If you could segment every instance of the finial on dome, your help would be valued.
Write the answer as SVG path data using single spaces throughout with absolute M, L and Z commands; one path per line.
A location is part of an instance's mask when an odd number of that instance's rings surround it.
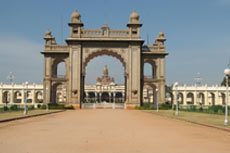
M 159 33 L 159 38 L 164 38 L 164 34 L 161 30 Z
M 48 29 L 46 32 L 45 36 L 51 36 L 51 31 Z
M 52 39 L 53 37 L 50 30 L 48 29 L 45 34 L 45 37 L 43 38 L 48 39 Z
M 136 10 L 135 8 L 133 13 L 131 13 L 130 18 L 130 23 L 139 23 L 140 21 L 139 20 L 140 16 L 139 15 L 136 11 Z
M 71 22 L 81 22 L 81 19 L 80 21 L 81 16 L 77 10 L 76 8 L 75 10 L 72 14 L 71 18 Z

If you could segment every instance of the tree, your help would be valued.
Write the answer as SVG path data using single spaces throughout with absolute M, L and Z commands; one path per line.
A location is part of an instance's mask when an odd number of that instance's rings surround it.
M 226 86 L 226 78 L 225 76 L 222 82 L 221 81 L 221 86 Z M 230 87 L 230 77 L 228 77 L 228 84 Z

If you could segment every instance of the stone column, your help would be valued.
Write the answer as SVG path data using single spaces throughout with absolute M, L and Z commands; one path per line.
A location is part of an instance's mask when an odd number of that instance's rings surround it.
M 115 104 L 116 100 L 116 92 L 113 92 L 113 101 Z
M 3 104 L 3 91 L 4 90 L 0 89 L 0 104 Z
M 187 105 L 187 92 L 185 90 L 183 93 L 183 100 L 184 100 L 183 104 L 186 105 Z
M 87 97 L 85 97 L 87 102 L 89 102 L 89 93 L 87 92 L 85 92 L 86 96 Z
M 102 94 L 100 91 L 99 96 L 99 102 L 101 102 L 101 98 Z
M 222 103 L 219 101 L 219 92 L 217 91 L 215 91 L 215 105 L 218 105 Z
M 33 104 L 37 103 L 35 101 L 36 97 L 35 99 L 36 96 L 35 95 L 35 90 L 33 88 L 32 93 L 32 104 Z
M 69 57 L 71 62 L 70 65 L 72 65 L 71 70 L 71 74 L 70 72 L 71 78 L 69 82 L 69 85 L 72 86 L 71 92 L 72 91 L 71 100 L 74 104 L 79 106 L 80 108 L 80 104 L 81 102 L 83 97 L 82 94 L 84 94 L 83 81 L 84 81 L 82 75 L 83 77 L 82 70 L 82 49 L 80 44 L 78 44 L 73 46 L 70 48 L 71 56 Z
M 44 64 L 44 73 L 43 88 L 43 102 L 44 104 L 49 103 L 50 103 L 51 97 L 51 80 L 52 70 L 51 65 L 52 67 L 52 61 L 51 57 L 45 55 Z M 24 102 L 24 99 L 23 100 Z
M 193 94 L 194 100 L 194 105 L 198 105 L 197 102 L 198 102 L 197 99 L 198 96 L 196 96 L 200 93 L 197 91 L 197 86 L 195 86 L 195 92 L 190 92 Z
M 173 103 L 175 106 L 176 102 L 176 92 L 177 91 L 173 90 Z M 174 88 L 174 87 L 173 86 L 173 88 Z
M 205 91 L 204 97 L 205 95 L 204 99 L 205 103 L 205 105 L 209 105 L 208 95 L 207 88 Z
M 14 90 L 12 89 L 9 91 L 10 95 L 10 100 L 9 104 L 14 104 Z M 13 89 L 13 86 L 12 87 Z
M 109 92 L 109 102 L 111 102 L 111 92 Z
M 126 101 L 125 100 L 125 94 L 126 93 L 122 92 L 122 102 Z
M 21 93 L 22 95 L 22 104 L 25 104 L 25 90 L 23 89 Z M 24 87 L 23 86 L 23 88 L 24 88 Z

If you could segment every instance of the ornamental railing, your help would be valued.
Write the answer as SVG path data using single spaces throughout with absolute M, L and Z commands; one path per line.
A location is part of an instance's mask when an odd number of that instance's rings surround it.
M 129 31 L 124 29 L 125 30 L 121 29 L 114 29 L 110 30 L 110 29 L 105 30 L 99 29 L 83 29 L 82 34 L 81 32 L 81 37 L 129 37 Z

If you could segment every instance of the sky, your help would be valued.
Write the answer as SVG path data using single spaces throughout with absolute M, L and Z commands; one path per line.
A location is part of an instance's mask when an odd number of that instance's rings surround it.
M 81 15 L 81 19 L 86 29 L 99 29 L 105 22 L 111 29 L 125 29 L 131 14 L 135 8 L 140 17 L 141 23 L 143 23 L 141 30 L 141 37 L 146 40 L 145 44 L 152 44 L 160 31 L 164 32 L 167 39 L 166 44 L 166 49 L 169 54 L 166 58 L 166 83 L 170 85 L 177 81 L 181 84 L 194 84 L 196 75 L 199 72 L 202 78 L 202 84 L 206 84 L 211 85 L 220 84 L 224 76 L 223 72 L 230 60 L 230 22 L 229 18 L 230 12 L 230 0 L 133 0 L 118 0 L 114 1 L 110 0 L 58 0 L 54 1 L 40 0 L 0 0 L 0 82 L 9 83 L 7 77 L 11 71 L 15 77 L 14 82 L 18 84 L 27 81 L 37 83 L 42 83 L 43 79 L 43 55 L 40 54 L 44 47 L 44 42 L 43 37 L 48 28 L 56 38 L 57 43 L 65 43 L 64 39 L 68 38 L 70 29 L 67 24 L 70 20 L 72 12 L 77 9 Z M 110 75 L 115 78 L 116 84 L 124 83 L 124 69 L 120 61 L 115 58 L 106 56 L 101 56 L 93 59 L 89 62 L 86 71 L 86 84 L 95 84 L 96 78 L 102 74 L 104 64 L 108 65 Z M 147 43 L 147 35 L 149 40 Z

